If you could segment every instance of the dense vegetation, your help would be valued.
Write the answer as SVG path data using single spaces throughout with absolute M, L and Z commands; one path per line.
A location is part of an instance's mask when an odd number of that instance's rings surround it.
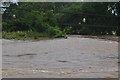
M 92 35 L 119 35 L 118 23 L 119 11 L 118 12 L 119 3 L 52 3 L 46 2 L 42 3 L 36 2 L 38 3 L 32 2 L 20 2 L 19 5 L 11 4 L 11 6 L 7 9 L 3 15 L 3 28 L 2 26 L 3 34 L 3 38 L 6 38 L 11 39 L 9 38 L 15 39 L 17 36 L 19 39 L 26 38 L 30 38 L 37 39 L 41 37 L 53 37 L 51 38 L 58 37 L 63 37 L 67 34 Z

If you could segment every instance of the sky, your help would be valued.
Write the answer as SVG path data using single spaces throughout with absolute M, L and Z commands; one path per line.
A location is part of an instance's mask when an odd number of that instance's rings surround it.
M 3 2 L 12 2 L 14 4 L 18 5 L 18 1 L 20 0 L 1 0 L 0 3 L 0 13 L 3 14 L 6 9 L 1 7 L 9 7 L 10 5 L 9 3 L 7 6 L 3 5 Z
M 0 0 L 3 2 L 14 2 L 15 3 L 19 1 L 20 0 Z
M 1 0 L 1 2 L 11 2 L 17 4 L 18 1 L 19 3 L 19 0 Z

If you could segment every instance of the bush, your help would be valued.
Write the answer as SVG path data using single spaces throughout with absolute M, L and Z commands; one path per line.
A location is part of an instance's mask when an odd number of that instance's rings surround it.
M 64 28 L 63 31 L 65 34 L 71 34 L 73 30 L 71 26 L 68 26 Z
M 64 33 L 60 30 L 60 28 L 56 26 L 57 27 L 52 27 L 48 25 L 49 26 L 47 30 L 47 32 L 49 35 L 49 36 L 57 38 L 60 37 L 64 37 Z
M 79 34 L 83 35 L 87 35 L 91 34 L 91 29 L 89 29 L 89 28 L 85 26 L 81 28 L 79 32 Z
M 10 19 L 12 20 L 4 20 L 3 23 L 3 31 L 12 31 L 10 32 L 15 31 L 27 31 L 32 29 L 34 31 L 41 32 L 45 32 L 47 28 L 46 24 L 47 24 L 53 27 L 57 26 L 57 22 L 56 18 L 54 14 L 50 12 L 45 12 L 47 13 L 43 12 L 29 12 L 31 13 L 27 12 L 23 15 L 24 14 L 20 14 L 24 16 L 17 17 L 16 20 Z
M 24 39 L 22 40 L 27 39 L 38 39 L 47 38 L 49 36 L 47 34 L 41 33 L 30 31 L 18 31 L 14 32 L 4 32 L 2 33 L 2 37 L 6 39 Z
M 119 27 L 116 31 L 116 35 L 119 36 L 120 36 L 120 29 Z

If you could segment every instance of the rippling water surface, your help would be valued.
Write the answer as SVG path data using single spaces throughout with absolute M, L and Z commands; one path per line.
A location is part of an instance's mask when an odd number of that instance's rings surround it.
M 2 40 L 2 50 L 3 48 L 2 55 L 2 59 L 3 71 L 2 73 L 3 77 L 8 78 L 10 77 L 15 78 L 63 78 L 89 78 L 117 78 L 118 76 L 118 43 L 114 41 L 106 41 L 94 39 L 84 38 L 76 38 L 70 37 L 67 39 L 60 39 L 35 41 L 31 41 L 11 40 Z

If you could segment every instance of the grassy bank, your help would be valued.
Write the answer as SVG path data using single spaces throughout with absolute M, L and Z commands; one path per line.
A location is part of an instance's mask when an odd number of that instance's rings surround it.
M 2 38 L 7 39 L 11 39 L 24 40 L 38 40 L 47 39 L 60 38 L 65 36 L 62 34 L 50 35 L 47 33 L 42 33 L 30 31 L 18 31 L 14 32 L 2 32 Z

